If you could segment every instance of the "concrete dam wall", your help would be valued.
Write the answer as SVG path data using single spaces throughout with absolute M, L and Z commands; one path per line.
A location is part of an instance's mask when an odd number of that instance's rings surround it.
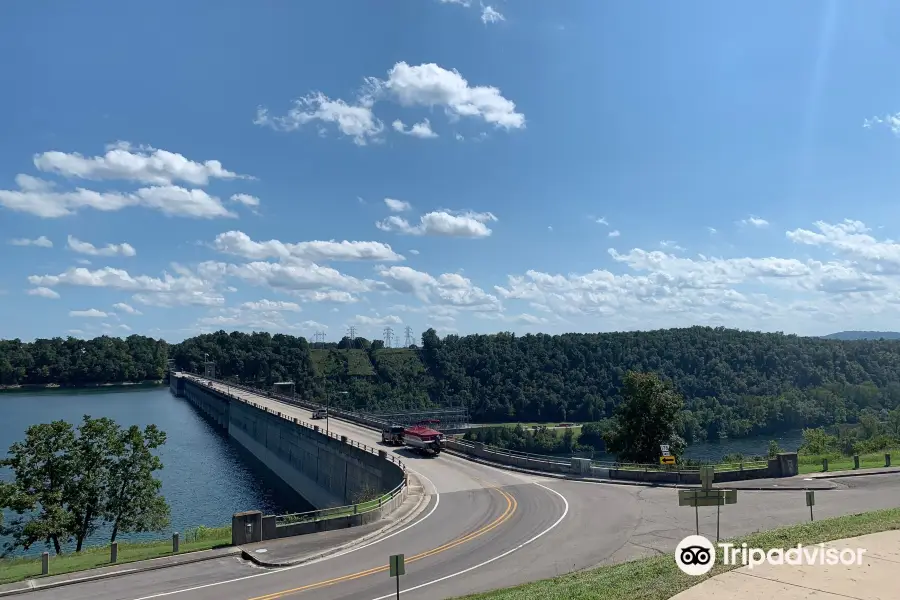
M 245 392 L 237 390 L 233 393 L 216 390 L 183 376 L 173 376 L 170 380 L 170 390 L 176 395 L 185 398 L 281 479 L 317 509 L 349 505 L 390 492 L 405 481 L 405 472 L 401 466 L 381 455 L 372 453 L 341 440 L 330 437 L 298 421 L 254 403 Z

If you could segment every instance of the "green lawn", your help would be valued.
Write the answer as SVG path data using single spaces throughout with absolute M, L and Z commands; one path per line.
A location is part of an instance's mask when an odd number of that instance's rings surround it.
M 707 576 L 691 577 L 682 573 L 676 565 L 672 553 L 593 569 L 520 586 L 465 597 L 470 600 L 620 600 L 627 598 L 638 600 L 665 600 L 709 577 L 723 573 L 735 567 L 721 565 L 721 554 L 716 565 Z M 890 530 L 900 529 L 900 509 L 888 509 L 825 520 L 753 534 L 735 540 L 738 545 L 745 541 L 749 546 L 766 549 L 791 547 L 801 543 L 806 545 Z
M 311 349 L 310 351 L 315 371 L 317 375 L 327 374 L 329 375 L 335 372 L 336 365 L 342 364 L 345 358 L 347 362 L 346 369 L 347 374 L 351 376 L 370 376 L 374 374 L 373 367 L 366 352 L 358 349 Z M 328 358 L 330 352 L 334 352 L 337 356 L 334 363 L 329 366 Z M 344 371 L 344 366 L 339 368 Z M 337 362 L 339 357 L 340 362 Z
M 798 458 L 799 473 L 803 474 L 819 472 L 823 472 L 823 459 L 827 458 L 829 463 L 828 472 L 835 471 L 853 470 L 854 466 L 853 457 L 838 454 L 822 455 L 805 455 L 801 454 Z M 860 455 L 860 468 L 872 468 L 885 467 L 884 453 L 890 454 L 892 459 L 892 465 L 900 465 L 900 449 L 893 449 L 889 451 Z
M 111 565 L 109 545 L 88 548 L 79 553 L 69 553 L 56 556 L 51 553 L 49 565 L 49 575 L 57 575 Z M 208 528 L 202 527 L 186 532 L 179 545 L 179 554 L 231 545 L 231 526 L 216 528 Z M 163 557 L 172 555 L 172 540 L 168 540 L 142 543 L 119 543 L 117 564 Z M 0 559 L 0 584 L 10 583 L 41 576 L 41 558 L 36 557 Z

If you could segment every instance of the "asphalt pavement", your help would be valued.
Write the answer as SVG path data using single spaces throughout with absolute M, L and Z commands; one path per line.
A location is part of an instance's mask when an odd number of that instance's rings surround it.
M 445 454 L 432 458 L 420 457 L 404 449 L 380 446 L 380 433 L 332 418 L 329 424 L 331 431 L 396 454 L 420 477 L 431 496 L 427 508 L 414 520 L 384 537 L 316 562 L 280 569 L 264 569 L 232 557 L 28 593 L 35 600 L 146 600 L 164 598 L 272 600 L 283 597 L 370 600 L 393 598 L 394 584 L 387 572 L 388 557 L 399 552 L 406 555 L 406 575 L 400 580 L 404 598 L 436 600 L 523 583 L 597 565 L 672 551 L 682 538 L 695 532 L 695 510 L 679 506 L 674 489 L 602 484 L 547 478 L 506 471 Z M 721 508 L 719 525 L 722 538 L 809 520 L 804 489 L 774 489 L 770 491 L 740 490 L 737 504 Z M 831 489 L 816 492 L 816 519 L 900 505 L 900 476 L 882 475 L 842 479 Z M 309 422 L 309 411 L 256 396 L 253 401 Z M 700 530 L 705 536 L 716 537 L 716 508 L 700 508 Z

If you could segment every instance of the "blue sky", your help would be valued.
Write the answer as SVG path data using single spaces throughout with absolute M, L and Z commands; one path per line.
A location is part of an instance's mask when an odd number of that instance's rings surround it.
M 0 49 L 6 93 L 0 95 L 0 338 L 145 334 L 176 341 L 203 331 L 260 329 L 337 340 L 353 325 L 357 334 L 376 339 L 390 325 L 401 343 L 408 325 L 417 337 L 429 325 L 443 333 L 631 330 L 703 324 L 817 335 L 845 329 L 896 329 L 900 295 L 897 193 L 900 176 L 900 79 L 893 78 L 900 52 L 900 6 L 889 2 L 617 3 L 574 0 L 566 2 L 409 0 L 304 2 L 160 1 L 147 5 L 97 0 L 77 3 L 21 0 L 0 4 Z

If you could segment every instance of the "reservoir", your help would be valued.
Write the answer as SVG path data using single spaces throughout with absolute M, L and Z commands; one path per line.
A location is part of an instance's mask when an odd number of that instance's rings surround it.
M 226 433 L 213 427 L 186 401 L 172 396 L 166 386 L 146 389 L 62 390 L 34 392 L 0 393 L 0 451 L 4 457 L 10 445 L 24 439 L 26 430 L 30 425 L 63 419 L 77 426 L 85 414 L 95 417 L 108 417 L 124 428 L 154 424 L 167 434 L 167 443 L 156 451 L 165 467 L 154 474 L 162 483 L 162 493 L 171 508 L 171 523 L 165 532 L 117 535 L 119 541 L 169 538 L 173 532 L 183 532 L 197 526 L 218 527 L 231 524 L 232 513 L 248 510 L 261 510 L 265 514 L 280 514 L 312 510 L 312 506 L 286 486 L 239 446 L 231 441 Z M 102 529 L 86 542 L 91 545 L 109 543 L 109 530 Z M 34 544 L 27 554 L 39 553 L 46 549 L 43 544 Z M 3 468 L 0 478 L 10 480 L 13 473 Z M 0 546 L 7 540 L 0 538 Z

